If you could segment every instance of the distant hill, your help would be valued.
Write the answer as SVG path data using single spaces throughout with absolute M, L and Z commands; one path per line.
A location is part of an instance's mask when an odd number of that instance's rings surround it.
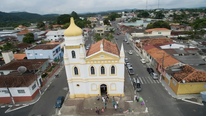
M 5 26 L 13 26 L 14 24 L 21 23 L 35 22 L 47 20 L 48 21 L 55 21 L 59 15 L 57 14 L 50 14 L 42 15 L 34 13 L 22 12 L 18 12 L 18 11 L 9 13 L 1 12 L 0 10 L 0 27 Z

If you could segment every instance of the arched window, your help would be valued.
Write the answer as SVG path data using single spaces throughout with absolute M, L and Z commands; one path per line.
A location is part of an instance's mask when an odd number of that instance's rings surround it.
M 105 70 L 104 66 L 101 66 L 101 74 L 105 74 Z
M 72 51 L 72 58 L 76 58 L 75 51 Z
M 77 75 L 78 75 L 78 68 L 76 67 L 74 67 L 74 74 Z
M 91 68 L 91 75 L 95 75 L 95 70 L 93 66 Z
M 111 68 L 111 74 L 115 74 L 115 67 L 113 65 Z

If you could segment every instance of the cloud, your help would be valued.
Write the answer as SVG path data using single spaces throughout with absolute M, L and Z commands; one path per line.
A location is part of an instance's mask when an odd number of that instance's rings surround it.
M 55 13 L 62 14 L 68 14 L 72 12 L 72 11 L 76 11 L 78 13 L 90 12 L 94 12 L 112 10 L 130 9 L 134 8 L 141 9 L 145 9 L 146 7 L 146 0 L 0 0 L 0 11 L 6 12 L 17 11 L 23 11 L 36 13 L 43 14 Z M 206 6 L 206 0 L 159 0 L 159 4 L 160 8 L 176 8 L 180 7 L 187 8 L 193 7 Z M 147 8 L 149 9 L 153 9 L 158 7 L 158 0 L 147 0 L 147 4 L 148 4 Z

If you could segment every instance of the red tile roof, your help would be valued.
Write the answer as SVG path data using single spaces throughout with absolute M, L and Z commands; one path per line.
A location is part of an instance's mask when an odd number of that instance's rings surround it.
M 184 79 L 186 83 L 187 82 L 206 82 L 206 72 L 204 71 L 199 71 L 188 65 L 186 65 L 182 67 L 182 71 L 176 72 L 178 73 L 173 73 L 172 76 L 179 82 L 183 82 Z
M 173 43 L 173 40 L 169 38 L 155 38 L 151 39 L 143 39 L 141 40 L 142 46 L 142 47 L 150 45 L 160 44 L 164 44 L 163 45 L 165 44 L 168 45 L 170 42 L 170 44 Z
M 26 56 L 27 58 L 26 54 L 12 54 L 14 55 L 14 59 L 24 59 Z
M 149 45 L 142 48 L 146 51 L 155 47 L 153 45 Z
M 30 32 L 30 31 L 26 29 L 24 30 L 23 30 L 16 35 L 24 35 Z
M 24 66 L 29 70 L 33 70 L 33 66 L 31 65 L 36 64 L 37 64 L 35 68 L 37 69 L 38 68 L 42 65 L 47 61 L 49 60 L 47 59 L 24 59 L 20 60 L 14 60 L 0 67 L 0 70 L 17 70 L 19 66 Z
M 105 39 L 103 39 L 101 40 L 96 43 L 92 45 L 91 46 L 87 53 L 87 56 L 89 56 L 99 51 L 100 51 L 100 46 L 102 42 L 103 46 L 103 50 L 105 51 L 119 56 L 119 50 L 116 44 L 113 43 Z
M 144 31 L 146 32 L 159 31 L 171 31 L 169 29 L 165 28 L 155 28 L 146 30 Z
M 21 44 L 17 44 L 16 47 L 20 49 L 25 49 L 23 48 L 31 47 L 33 45 L 26 43 L 19 43 Z

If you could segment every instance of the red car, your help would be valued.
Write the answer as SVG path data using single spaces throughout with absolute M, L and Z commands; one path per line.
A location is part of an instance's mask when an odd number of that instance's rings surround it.
M 120 35 L 120 33 L 117 33 L 117 35 Z

